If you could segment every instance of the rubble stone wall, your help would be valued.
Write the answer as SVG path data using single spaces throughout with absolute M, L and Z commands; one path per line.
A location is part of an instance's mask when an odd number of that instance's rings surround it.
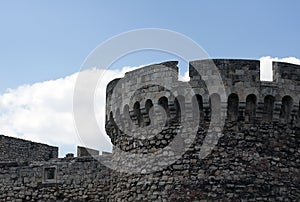
M 58 158 L 58 147 L 51 146 L 44 144 L 28 141 L 21 139 L 0 135 L 0 162 L 6 162 L 13 161 L 18 162 L 39 161 L 46 161 L 52 158 Z
M 178 67 L 176 62 L 163 63 L 139 69 L 134 71 L 134 80 L 132 80 L 130 72 L 123 78 L 116 80 L 108 85 L 106 113 L 106 130 L 116 148 L 133 155 L 152 153 L 169 145 L 180 134 L 185 142 L 193 142 L 185 154 L 175 162 L 155 172 L 139 174 L 112 173 L 112 190 L 111 197 L 112 201 L 202 201 L 297 201 L 300 197 L 300 131 L 299 127 L 300 117 L 299 103 L 300 97 L 300 65 L 273 62 L 274 82 L 260 81 L 259 61 L 251 60 L 236 60 L 218 59 L 196 61 L 190 62 L 190 82 L 177 82 Z M 220 101 L 221 95 L 217 95 L 219 82 L 215 80 L 209 81 L 215 92 L 209 92 L 204 81 L 214 71 L 219 72 L 226 91 L 226 102 Z M 155 130 L 146 130 L 154 136 L 146 139 L 138 136 L 133 136 L 130 131 L 136 131 L 144 128 L 161 119 L 163 116 L 166 124 Z M 195 139 L 189 139 L 192 124 L 183 126 L 183 120 L 193 122 L 195 106 L 199 107 L 200 119 Z M 210 128 L 212 112 L 219 113 L 219 117 L 224 117 L 225 124 L 220 132 L 218 126 Z M 151 119 L 150 105 L 155 112 L 163 108 L 166 114 Z M 204 145 L 204 141 L 209 142 L 214 142 L 213 137 L 206 138 L 209 132 L 215 132 L 218 136 L 217 144 Z M 204 159 L 199 157 L 204 146 L 213 149 Z M 146 158 L 144 164 L 137 169 L 145 170 L 152 164 Z M 145 71 L 155 86 L 146 80 L 142 80 Z M 194 99 L 190 99 L 191 92 L 195 94 Z M 122 99 L 128 106 L 122 105 Z M 154 166 L 163 165 L 163 161 Z M 193 92 L 189 89 L 184 87 L 191 87 Z M 210 68 L 215 65 L 216 69 Z
M 58 148 L 46 145 L 0 135 L 0 201 L 231 201 L 298 201 L 300 197 L 300 114 L 299 106 L 300 94 L 300 66 L 284 63 L 273 63 L 274 82 L 260 81 L 259 62 L 254 60 L 239 60 L 217 59 L 190 62 L 190 81 L 186 82 L 178 81 L 178 71 L 177 62 L 172 61 L 149 66 L 126 73 L 124 78 L 114 80 L 108 84 L 106 102 L 106 131 L 115 147 L 112 155 L 105 153 L 101 156 L 93 156 L 57 158 Z M 184 152 L 171 163 L 157 159 L 145 159 L 138 167 L 134 167 L 134 162 L 140 154 L 152 154 L 169 147 L 162 155 L 176 156 L 176 149 L 185 148 Z M 226 94 L 226 101 L 220 99 L 218 88 L 220 81 L 210 79 L 213 92 L 209 92 L 205 80 L 213 71 L 217 71 L 222 79 Z M 125 165 L 132 165 L 132 169 L 141 171 L 137 173 L 120 172 Z M 131 155 L 124 163 L 117 150 Z M 104 162 L 120 166 L 110 169 L 104 166 Z M 214 119 L 224 118 L 224 126 Z M 151 173 L 147 170 L 154 167 L 158 168 Z M 211 68 L 214 64 L 217 69 Z M 146 134 L 142 131 L 146 128 Z M 87 155 L 84 151 L 81 155 Z
M 108 197 L 110 193 L 110 170 L 91 157 L 81 157 L 79 158 L 67 158 L 55 159 L 45 162 L 35 162 L 22 164 L 4 163 L 0 164 L 0 201 L 93 201 L 108 201 Z M 52 170 L 54 175 L 48 175 L 46 172 Z

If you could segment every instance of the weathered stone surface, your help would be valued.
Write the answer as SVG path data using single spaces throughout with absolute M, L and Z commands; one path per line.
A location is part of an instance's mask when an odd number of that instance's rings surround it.
M 170 145 L 171 141 L 176 141 L 175 148 L 182 148 L 192 143 L 182 155 L 167 149 L 162 154 L 170 157 L 177 156 L 177 160 L 170 164 L 165 161 L 160 161 L 155 165 L 155 159 L 146 159 L 139 168 L 131 168 L 139 170 L 140 174 L 129 174 L 111 170 L 100 163 L 95 156 L 57 158 L 57 148 L 12 138 L 0 137 L 0 201 L 298 201 L 300 197 L 300 121 L 299 102 L 300 66 L 283 63 L 274 63 L 274 82 L 261 82 L 259 78 L 259 62 L 250 60 L 214 60 L 223 80 L 229 101 L 214 107 L 202 78 L 213 69 L 202 68 L 211 64 L 206 60 L 190 62 L 190 81 L 193 91 L 202 98 L 199 123 L 193 123 L 195 107 L 190 99 L 183 101 L 169 89 L 163 86 L 153 85 L 153 81 L 166 81 L 171 84 L 178 79 L 178 69 L 176 61 L 152 65 L 126 73 L 124 83 L 119 84 L 120 78 L 113 81 L 107 86 L 106 130 L 115 147 L 131 154 L 126 163 L 131 162 L 141 153 L 154 153 Z M 131 129 L 134 124 L 137 130 L 147 126 L 151 123 L 160 126 L 134 136 L 124 133 L 124 129 Z M 221 110 L 220 116 L 225 116 L 225 124 L 223 128 L 218 126 L 211 118 L 211 112 L 216 109 Z M 128 114 L 121 104 L 111 102 L 114 90 L 121 96 L 116 102 L 126 98 L 128 102 Z M 179 94 L 188 95 L 193 92 L 185 90 L 183 82 L 177 82 L 175 88 Z M 151 117 L 151 111 L 146 107 L 147 99 L 151 100 L 158 117 Z M 109 162 L 110 158 L 120 159 L 113 151 L 113 154 L 105 153 L 98 158 Z M 162 169 L 150 173 L 146 171 L 153 165 Z M 205 158 L 199 158 L 199 154 L 210 151 Z M 163 114 L 158 106 L 159 102 L 167 112 Z M 167 104 L 159 99 L 164 96 L 168 97 Z M 190 136 L 195 126 L 195 140 Z M 282 99 L 287 95 L 292 98 L 292 106 L 289 99 Z M 133 107 L 136 102 L 140 103 L 140 109 Z M 189 120 L 187 125 L 182 125 L 184 118 Z M 208 132 L 212 132 L 215 136 L 207 137 Z M 134 94 L 133 99 L 129 97 L 130 92 Z M 53 153 L 52 159 L 48 156 L 49 152 Z M 209 129 L 210 124 L 214 125 L 214 129 Z M 175 96 L 180 105 L 176 105 Z M 167 123 L 162 119 L 167 117 Z M 32 154 L 33 150 L 39 151 Z M 214 146 L 217 136 L 218 140 Z
M 208 143 L 205 148 L 210 151 L 210 143 L 213 148 L 212 152 L 203 159 L 198 158 L 211 120 L 210 114 L 215 106 L 210 103 L 210 95 L 202 79 L 211 73 L 212 68 L 203 68 L 211 66 L 211 61 L 195 61 L 190 63 L 190 83 L 195 93 L 202 97 L 201 115 L 198 131 L 195 140 L 189 139 L 184 140 L 184 144 L 193 143 L 186 153 L 174 163 L 166 166 L 163 170 L 148 175 L 145 171 L 151 162 L 146 162 L 143 169 L 145 173 L 132 175 L 121 173 L 112 173 L 112 187 L 111 200 L 116 201 L 120 199 L 128 200 L 140 196 L 144 200 L 179 201 L 225 201 L 229 200 L 252 201 L 274 201 L 281 200 L 294 201 L 300 199 L 300 158 L 299 148 L 300 136 L 299 89 L 295 90 L 300 83 L 300 66 L 283 63 L 274 63 L 274 82 L 264 82 L 260 81 L 259 61 L 249 60 L 233 60 L 219 59 L 213 61 L 219 71 L 223 81 L 228 98 L 228 102 L 220 105 L 221 116 L 225 116 L 225 125 L 222 130 L 215 127 L 214 130 L 220 133 L 217 145 L 213 145 L 215 139 L 205 138 Z M 142 84 L 129 82 L 132 78 L 144 75 L 150 76 L 152 81 L 168 84 L 167 80 L 173 81 L 177 79 L 176 67 L 171 70 L 158 64 L 127 73 L 124 78 L 107 93 L 107 115 L 106 130 L 115 146 L 127 152 L 137 153 L 141 152 L 145 153 L 155 151 L 165 147 L 173 141 L 180 131 L 188 131 L 187 128 L 180 128 L 181 124 L 178 118 L 178 108 L 174 105 L 176 96 L 171 94 L 177 92 L 187 98 L 190 92 L 180 88 L 180 84 L 174 82 L 173 90 L 168 91 L 162 87 L 155 89 L 146 82 Z M 167 126 L 161 130 L 153 131 L 154 136 L 145 144 L 137 139 L 132 139 L 130 134 L 124 134 L 122 127 L 144 127 L 143 120 L 148 120 L 149 115 L 145 109 L 145 100 L 150 99 L 154 106 L 154 111 L 162 95 L 168 98 L 167 106 L 170 113 Z M 185 98 L 184 105 L 185 111 L 181 111 L 181 118 L 184 116 L 193 119 L 193 103 Z M 130 115 L 126 116 L 122 105 L 118 104 L 119 100 L 127 101 Z M 138 122 L 133 106 L 136 102 L 140 102 L 140 112 Z M 289 105 L 284 100 L 285 95 L 293 99 L 293 104 Z M 153 117 L 150 122 L 160 122 L 159 117 Z M 217 89 L 218 81 L 211 81 L 213 86 Z M 147 188 L 143 186 L 146 182 L 152 184 Z M 128 183 L 126 179 L 139 183 Z M 180 135 L 185 136 L 190 132 L 184 132 Z M 119 111 L 118 115 L 114 114 L 115 110 Z M 158 166 L 165 165 L 159 161 Z M 132 93 L 134 97 L 127 97 Z M 116 100 L 114 96 L 120 96 Z M 113 116 L 108 115 L 113 112 Z
M 58 147 L 51 146 L 44 144 L 27 141 L 22 139 L 14 138 L 2 135 L 0 135 L 0 162 L 10 162 L 14 161 L 18 162 L 39 161 L 46 161 L 51 159 L 52 158 L 57 158 L 58 156 Z

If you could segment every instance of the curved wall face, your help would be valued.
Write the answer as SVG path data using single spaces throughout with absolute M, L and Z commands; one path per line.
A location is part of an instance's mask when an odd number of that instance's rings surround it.
M 207 60 L 190 62 L 190 81 L 186 83 L 177 81 L 178 73 L 177 62 L 171 62 L 163 63 L 142 68 L 126 74 L 124 78 L 108 84 L 106 114 L 106 130 L 116 148 L 128 153 L 152 153 L 169 145 L 178 135 L 182 137 L 184 141 L 175 143 L 178 148 L 186 146 L 189 141 L 193 142 L 184 154 L 171 164 L 157 163 L 163 168 L 151 173 L 145 173 L 143 169 L 152 165 L 146 163 L 140 168 L 141 174 L 112 173 L 112 192 L 111 199 L 128 201 L 137 200 L 187 201 L 204 199 L 213 200 L 229 200 L 268 201 L 296 200 L 300 198 L 300 152 L 299 148 L 300 138 L 300 118 L 299 113 L 300 87 L 300 66 L 283 63 L 273 63 L 274 82 L 260 82 L 259 61 L 247 60 L 232 60 L 221 59 L 213 61 L 218 69 L 226 91 L 226 102 L 222 101 L 217 93 L 218 81 L 210 81 L 216 92 L 208 92 L 204 81 L 206 76 L 210 74 L 209 68 L 212 63 Z M 213 113 L 225 118 L 225 124 L 221 131 L 219 127 L 214 127 L 212 131 L 218 133 L 218 140 L 216 144 L 203 144 L 209 142 L 215 142 L 207 136 L 209 126 L 214 124 L 211 113 Z M 147 131 L 151 136 L 145 138 L 142 133 L 131 135 L 132 131 L 137 131 L 147 127 L 151 129 Z M 212 151 L 204 158 L 198 158 L 204 147 L 210 147 Z M 191 128 L 195 127 L 195 120 L 197 120 L 197 130 L 195 138 L 190 138 Z M 188 122 L 183 127 L 183 121 Z

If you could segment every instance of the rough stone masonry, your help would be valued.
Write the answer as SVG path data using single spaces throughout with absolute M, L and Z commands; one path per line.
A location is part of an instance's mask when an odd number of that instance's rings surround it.
M 300 112 L 299 108 L 300 94 L 300 66 L 286 63 L 273 62 L 273 82 L 260 81 L 260 62 L 255 60 L 241 60 L 218 59 L 194 61 L 190 62 L 189 72 L 190 82 L 179 82 L 177 62 L 170 61 L 145 67 L 126 73 L 124 78 L 114 80 L 107 85 L 106 112 L 106 130 L 115 148 L 112 154 L 103 154 L 99 157 L 97 151 L 79 147 L 78 153 L 84 156 L 57 158 L 57 148 L 7 137 L 1 135 L 0 148 L 0 201 L 300 201 Z M 134 166 L 134 158 L 140 154 L 153 154 L 173 144 L 177 148 L 186 148 L 171 164 L 163 162 L 157 162 L 146 159 L 139 167 L 132 167 L 137 173 L 121 172 L 126 162 L 118 161 L 123 152 L 131 155 L 132 165 Z M 221 77 L 226 96 L 218 94 L 220 83 L 217 79 L 210 82 L 210 91 L 204 77 L 213 73 L 209 65 L 215 65 Z M 108 161 L 117 161 L 117 167 L 111 169 L 100 163 L 102 158 Z M 217 134 L 218 140 L 208 138 L 210 133 Z M 202 150 L 210 151 L 200 159 Z M 170 156 L 177 155 L 170 150 L 165 153 Z M 146 135 L 138 132 L 149 128 Z M 36 149 L 40 154 L 29 154 Z M 219 119 L 224 120 L 224 124 L 220 126 Z M 93 151 L 93 156 L 89 156 L 87 151 Z M 116 148 L 122 152 L 116 153 Z M 156 171 L 147 172 L 152 169 Z M 195 132 L 195 136 L 190 135 Z

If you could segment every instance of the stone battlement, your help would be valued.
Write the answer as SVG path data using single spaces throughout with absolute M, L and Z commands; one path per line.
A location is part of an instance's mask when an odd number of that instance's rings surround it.
M 257 122 L 262 121 L 276 121 L 294 124 L 299 124 L 300 76 L 300 66 L 286 63 L 273 62 L 273 68 L 274 82 L 260 81 L 260 62 L 257 60 L 215 59 L 213 60 L 202 60 L 190 62 L 189 69 L 190 81 L 186 83 L 178 81 L 178 71 L 177 62 L 165 62 L 144 67 L 125 74 L 124 78 L 114 80 L 108 84 L 107 89 L 106 124 L 113 125 L 118 119 L 127 120 L 127 123 L 118 123 L 121 125 L 130 127 L 130 121 L 139 128 L 149 124 L 149 110 L 153 105 L 155 110 L 160 106 L 164 107 L 171 119 L 175 117 L 179 114 L 178 110 L 182 110 L 181 114 L 185 113 L 188 118 L 193 119 L 193 106 L 198 105 L 200 111 L 201 119 L 210 121 L 212 109 L 219 109 L 220 116 L 224 116 L 226 120 L 231 121 Z M 219 85 L 224 85 L 226 97 L 223 101 L 218 93 Z M 222 83 L 210 77 L 210 75 L 219 73 Z M 209 80 L 212 91 L 208 91 L 205 81 Z M 193 91 L 194 97 L 190 99 L 191 90 L 184 87 L 189 86 Z M 217 67 L 215 69 L 211 68 L 213 66 Z M 116 119 L 112 120 L 114 116 Z
M 112 188 L 111 199 L 128 201 L 136 200 L 171 201 L 199 201 L 203 200 L 214 201 L 290 201 L 297 200 L 300 196 L 299 185 L 300 181 L 299 174 L 300 112 L 299 108 L 300 92 L 299 84 L 300 74 L 300 66 L 291 64 L 274 62 L 273 66 L 274 82 L 260 81 L 260 62 L 255 60 L 216 59 L 193 61 L 189 63 L 189 71 L 190 81 L 186 82 L 178 81 L 178 71 L 177 62 L 167 62 L 148 66 L 126 73 L 123 78 L 113 80 L 107 87 L 106 108 L 106 131 L 115 147 L 124 153 L 129 153 L 136 158 L 140 155 L 150 155 L 168 148 L 175 148 L 175 150 L 164 152 L 153 159 L 142 159 L 140 165 L 130 168 L 140 170 L 142 174 L 112 173 Z M 185 152 L 175 162 L 167 164 L 159 159 L 164 154 L 171 156 L 181 148 L 186 148 Z M 147 169 L 162 167 L 162 170 L 147 174 Z M 119 165 L 135 165 L 126 158 Z M 113 152 L 114 159 L 120 159 L 119 153 Z M 201 156 L 206 151 L 211 151 L 205 156 Z M 223 119 L 224 125 L 220 124 Z

